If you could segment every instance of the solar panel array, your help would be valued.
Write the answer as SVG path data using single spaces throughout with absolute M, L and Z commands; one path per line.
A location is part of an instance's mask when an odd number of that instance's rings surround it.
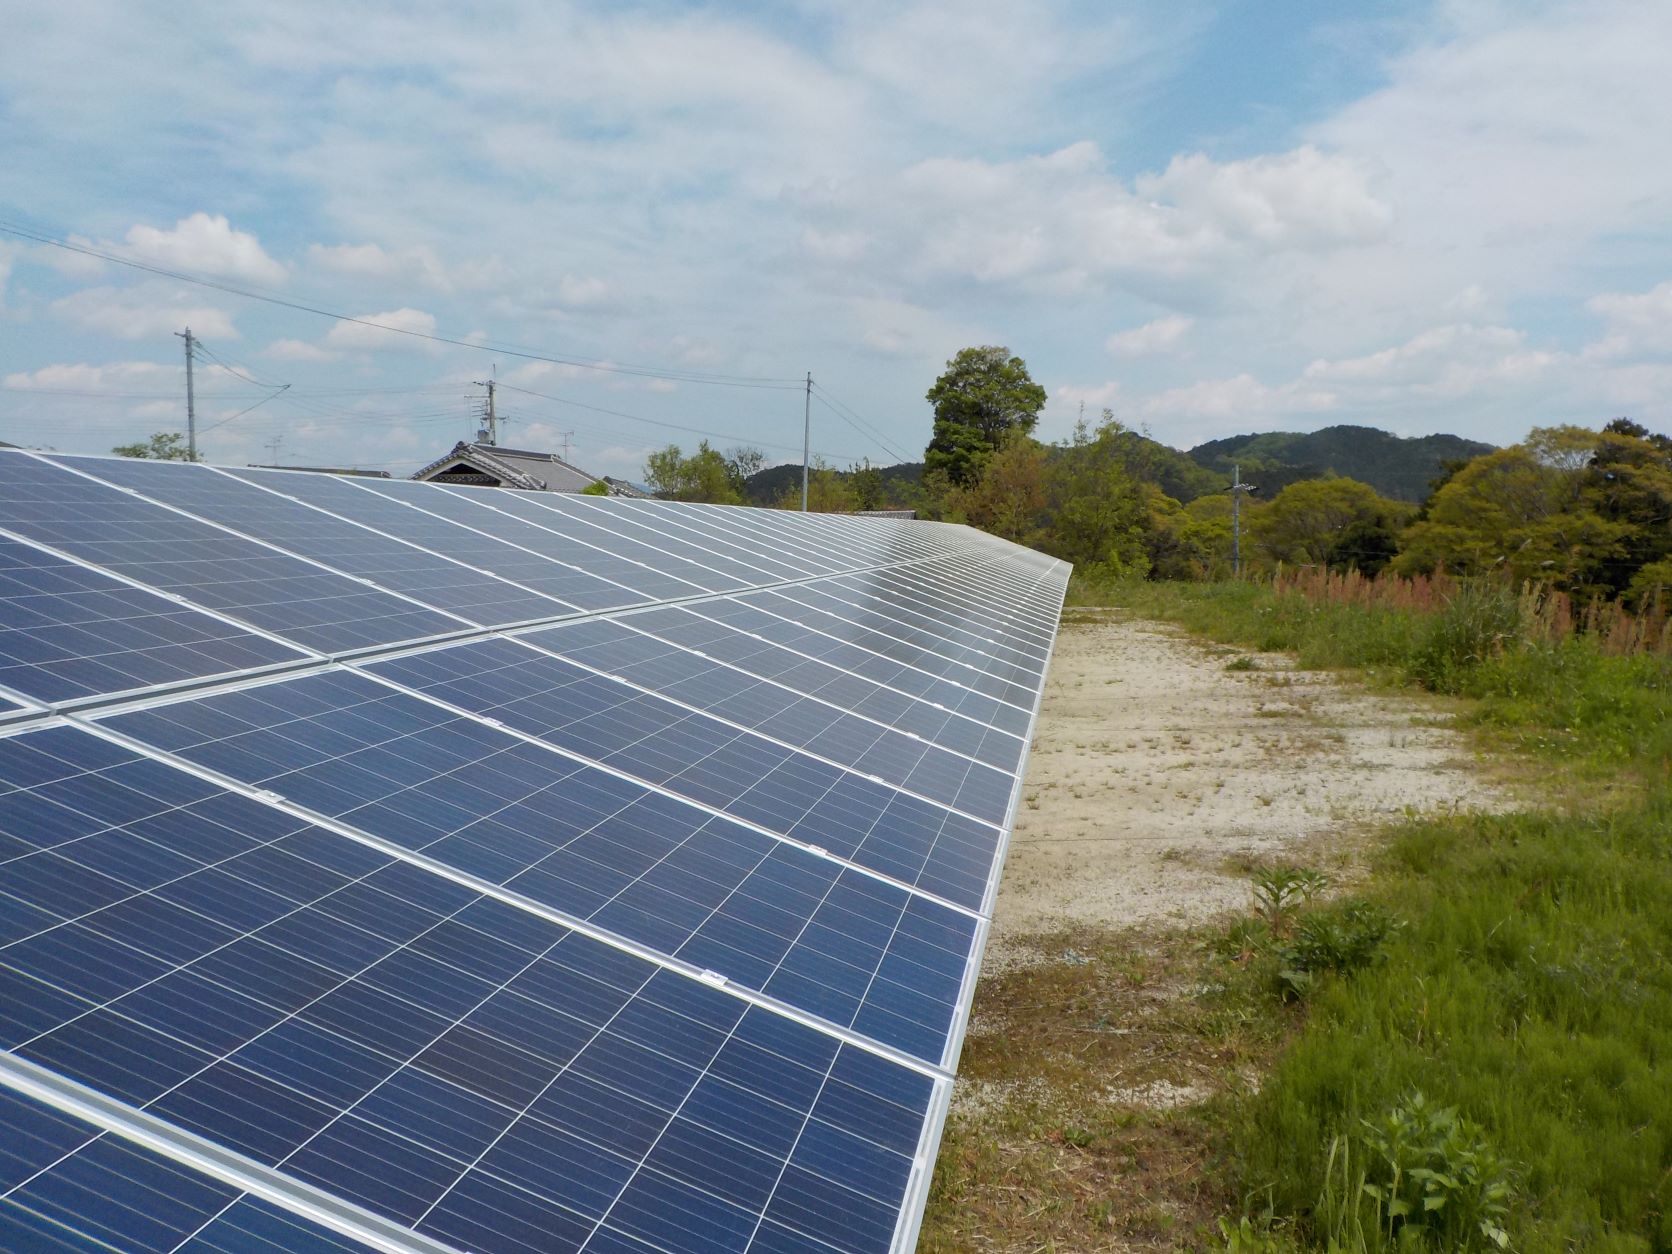
M 0 452 L 0 1249 L 147 1254 L 473 1254 L 907 1250 L 915 1242 L 1068 571 L 1063 564 L 964 527 L 82 457 Z

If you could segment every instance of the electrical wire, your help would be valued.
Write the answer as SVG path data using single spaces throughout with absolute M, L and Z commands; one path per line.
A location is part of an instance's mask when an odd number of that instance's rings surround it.
M 588 361 L 482 340 L 469 340 L 382 323 L 369 318 L 349 315 L 211 278 L 135 260 L 83 245 L 69 242 L 19 224 L 0 220 L 1 233 L 167 278 L 298 311 L 421 340 L 495 354 L 608 373 L 704 385 L 791 391 L 804 386 L 802 379 L 733 375 Z
M 841 404 L 815 384 L 812 393 L 813 397 L 856 432 L 874 443 L 897 462 L 905 462 L 909 460 L 906 456 L 896 449 L 873 428 L 850 410 L 844 413 L 845 407 L 837 408 Z
M 836 397 L 823 385 L 814 380 L 811 388 L 817 394 L 821 394 L 825 401 L 836 408 L 839 416 L 845 416 L 867 433 L 892 456 L 903 462 L 909 459 L 884 437 L 881 430 L 862 417 L 855 409 Z
M 742 444 L 787 451 L 799 455 L 804 451 L 799 447 L 754 440 L 743 436 L 706 430 L 649 418 L 617 410 L 604 408 L 499 382 L 498 386 L 501 391 L 510 391 L 552 402 L 658 427 L 711 438 L 735 441 Z M 825 453 L 814 450 L 817 455 L 831 459 L 854 460 L 843 455 Z

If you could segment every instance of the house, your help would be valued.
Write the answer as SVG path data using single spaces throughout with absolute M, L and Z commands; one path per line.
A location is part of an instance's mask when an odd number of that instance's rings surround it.
M 411 477 L 418 481 L 502 487 L 531 491 L 579 493 L 602 483 L 610 495 L 641 496 L 645 494 L 626 481 L 591 475 L 554 454 L 511 449 L 483 443 L 467 443 L 461 441 L 448 453 L 425 466 Z

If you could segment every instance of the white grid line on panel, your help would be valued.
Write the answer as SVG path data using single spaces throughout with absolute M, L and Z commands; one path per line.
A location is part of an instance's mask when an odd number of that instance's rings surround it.
M 0 1082 L 57 1110 L 228 1185 L 264 1199 L 353 1240 L 389 1254 L 461 1254 L 455 1248 L 410 1231 L 355 1204 L 264 1165 L 241 1154 L 11 1054 L 0 1052 Z
M 710 656 L 690 646 L 664 638 L 651 629 L 633 626 L 629 620 L 633 613 L 645 613 L 662 608 L 679 608 L 721 600 L 733 601 L 798 627 L 876 656 L 881 656 L 864 647 L 828 634 L 740 598 L 746 593 L 735 593 L 699 602 L 689 602 L 643 608 L 633 612 L 623 612 L 618 620 L 636 631 L 672 648 L 698 654 L 705 659 L 822 703 L 858 718 L 892 728 L 892 724 L 792 687 L 768 676 L 760 676 L 744 667 Z M 1017 734 L 922 696 L 853 670 L 828 658 L 809 653 L 794 645 L 773 640 L 722 619 L 709 619 L 702 615 L 702 621 L 733 631 L 772 647 L 823 666 L 911 701 L 920 703 L 948 716 L 963 719 L 983 729 L 1019 739 Z M 951 679 L 944 679 L 947 684 L 999 704 L 1004 702 Z M 906 669 L 917 669 L 885 655 L 886 661 Z M 971 756 L 946 746 L 940 746 L 948 752 Z M 749 592 L 774 591 L 779 589 L 756 589 Z
M 486 498 L 493 489 L 474 489 L 450 485 L 437 485 L 438 489 L 497 513 L 549 532 L 566 543 L 596 550 L 616 560 L 649 570 L 663 577 L 691 587 L 699 594 L 708 594 L 716 591 L 681 575 L 658 569 L 650 564 L 624 554 L 612 552 L 603 545 L 566 533 L 558 528 L 499 507 Z M 659 550 L 675 561 L 699 567 L 725 579 L 724 573 L 678 555 Z M 523 493 L 514 499 L 528 499 L 538 507 L 541 503 L 532 499 L 540 493 Z M 356 484 L 366 491 L 378 491 L 377 487 L 367 484 Z M 552 510 L 560 518 L 569 518 L 563 512 Z M 593 524 L 587 524 L 598 530 L 608 530 Z M 394 493 L 383 493 L 394 498 Z
M 751 736 L 759 736 L 764 741 L 774 744 L 778 747 L 812 759 L 817 762 L 823 762 L 824 766 L 828 766 L 858 779 L 867 779 L 872 782 L 899 793 L 938 809 L 942 809 L 961 818 L 970 819 L 971 823 L 980 823 L 983 828 L 997 828 L 998 824 L 988 819 L 981 818 L 976 814 L 971 814 L 945 801 L 938 801 L 922 793 L 917 793 L 903 784 L 899 784 L 879 776 L 875 776 L 868 771 L 863 771 L 855 766 L 849 766 L 844 762 L 837 761 L 832 757 L 828 757 L 805 746 L 800 746 L 768 734 L 746 724 L 729 719 L 723 714 L 715 714 L 711 711 L 707 711 L 700 706 L 694 706 L 662 692 L 655 691 L 654 687 L 646 687 L 622 675 L 615 674 L 609 670 L 605 670 L 566 654 L 562 654 L 554 647 L 550 649 L 534 643 L 521 635 L 514 635 L 509 638 L 523 646 L 562 661 L 605 679 L 623 684 L 636 692 L 644 692 L 645 696 L 656 697 L 660 701 L 664 701 L 671 706 L 676 706 L 683 711 L 688 711 L 692 714 L 700 714 L 737 731 L 746 732 Z M 649 639 L 655 640 L 658 644 L 663 644 L 672 649 L 678 649 L 706 662 L 740 672 L 747 675 L 759 684 L 766 684 L 786 692 L 793 692 L 803 701 L 807 701 L 839 711 L 883 728 L 886 731 L 895 732 L 896 736 L 907 736 L 927 744 L 935 744 L 936 749 L 969 762 L 1006 776 L 1011 772 L 987 762 L 980 761 L 980 759 L 944 746 L 909 732 L 904 732 L 899 729 L 876 719 L 864 719 L 863 714 L 856 714 L 828 701 L 819 701 L 818 697 L 812 697 L 800 692 L 768 679 L 763 679 L 756 674 L 723 662 L 710 654 L 704 654 L 701 649 L 692 649 L 686 645 L 674 644 L 668 640 L 660 639 L 659 635 L 650 635 Z M 783 840 L 794 841 L 793 836 L 782 836 Z M 643 635 L 649 635 L 648 631 Z
M 459 622 L 464 629 L 480 628 L 480 625 L 451 612 L 432 606 L 403 593 L 384 587 L 365 577 L 352 574 L 321 561 L 303 556 L 273 543 L 201 517 L 183 508 L 154 499 L 135 489 L 112 483 L 41 454 L 25 452 L 30 456 L 110 490 L 142 501 L 202 525 L 341 578 L 346 579 L 424 610 Z
M 314 503 L 267 486 L 255 480 L 232 474 L 219 467 L 207 467 L 212 471 L 233 481 L 277 497 L 359 529 L 395 542 L 422 554 L 439 559 L 479 575 L 483 575 L 533 596 L 542 597 L 560 608 L 560 612 L 571 614 L 580 612 L 580 608 L 550 593 L 544 593 L 505 576 L 477 567 L 436 549 L 429 548 L 364 522 L 353 519 Z
M 938 1067 L 886 1044 L 729 980 L 716 984 L 703 970 L 690 963 L 572 915 L 543 904 L 326 815 L 311 810 L 270 791 L 259 789 L 95 722 L 70 717 L 67 722 L 126 748 L 354 841 L 394 859 L 416 867 L 680 975 L 723 989 L 733 996 L 930 1077 L 945 1073 Z
M 567 760 L 607 774 L 707 815 L 740 826 L 772 840 L 798 849 L 815 857 L 973 918 L 978 913 L 884 873 L 860 865 L 789 835 L 776 832 L 754 821 L 734 816 L 712 805 L 692 799 L 630 772 L 545 740 L 486 715 L 476 713 L 356 666 L 348 666 L 348 670 L 382 686 L 561 757 Z M 889 788 L 904 792 L 890 784 L 883 784 Z

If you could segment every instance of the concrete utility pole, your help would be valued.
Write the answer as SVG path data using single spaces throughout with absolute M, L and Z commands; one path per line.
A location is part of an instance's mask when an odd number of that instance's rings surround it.
M 476 386 L 484 386 L 487 390 L 486 415 L 486 443 L 491 446 L 497 445 L 497 422 L 495 406 L 495 398 L 496 380 L 491 378 L 487 381 L 476 381 Z
M 806 386 L 804 408 L 804 454 L 801 499 L 801 512 L 808 512 L 809 495 L 810 429 L 810 406 L 812 379 L 809 371 L 806 377 Z
M 1243 483 L 1240 477 L 1240 464 L 1233 468 L 1233 483 L 1229 489 L 1233 498 L 1233 576 L 1240 578 L 1241 565 L 1240 552 L 1240 505 L 1243 495 L 1257 491 L 1254 485 Z
M 569 461 L 571 454 L 570 450 L 571 446 L 571 440 L 575 433 L 574 431 L 559 432 L 563 447 L 563 459 L 565 462 Z
M 176 333 L 177 337 L 184 340 L 186 372 L 187 430 L 189 459 L 194 462 L 198 460 L 197 447 L 194 384 L 194 337 L 188 326 L 183 333 Z
M 281 434 L 272 437 L 266 442 L 270 455 L 270 464 L 275 466 L 279 465 L 279 459 L 278 457 L 279 449 L 284 440 L 284 436 Z

